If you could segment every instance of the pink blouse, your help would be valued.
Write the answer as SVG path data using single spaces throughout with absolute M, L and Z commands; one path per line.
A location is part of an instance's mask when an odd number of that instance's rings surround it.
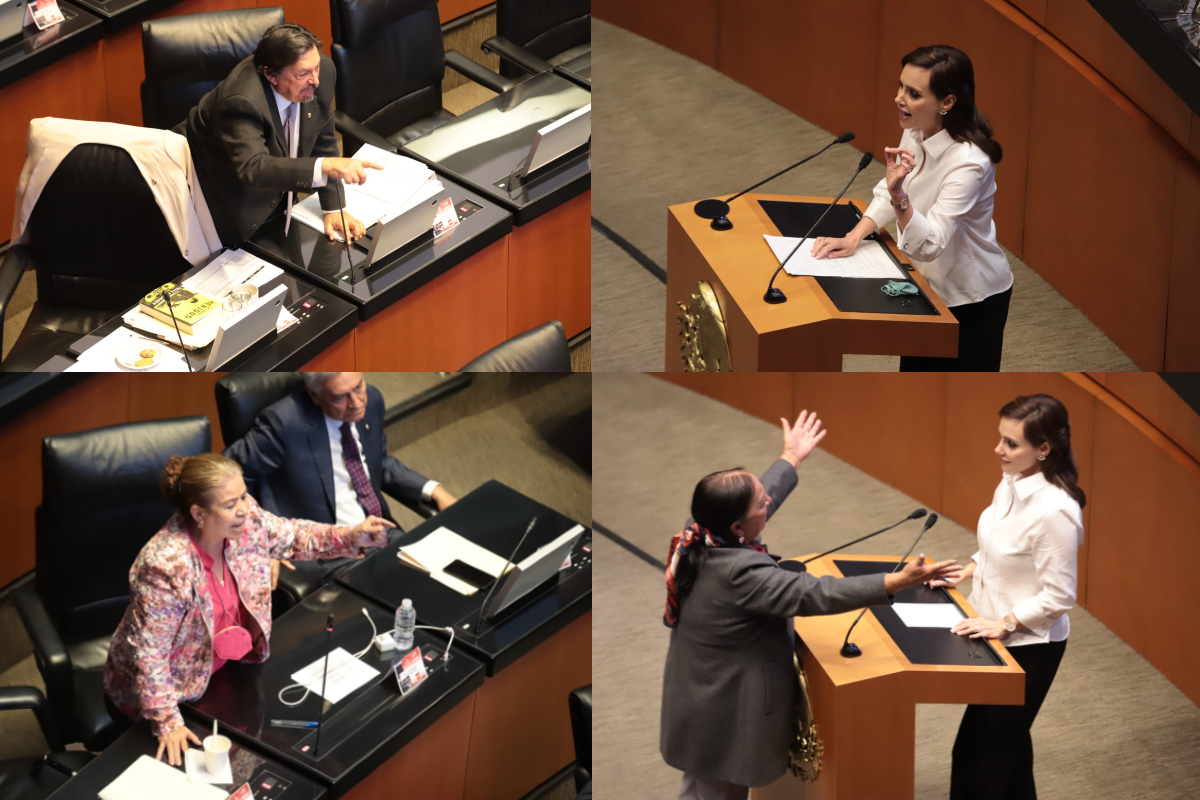
M 215 560 L 199 546 L 189 527 L 189 535 L 204 567 L 206 581 L 205 586 L 213 608 L 215 617 L 212 633 L 214 637 L 226 628 L 233 626 L 243 626 L 245 612 L 240 600 L 234 575 L 226 562 L 224 566 L 224 585 L 219 581 L 214 573 Z M 214 650 L 212 658 L 213 674 L 225 664 L 226 660 L 217 656 Z

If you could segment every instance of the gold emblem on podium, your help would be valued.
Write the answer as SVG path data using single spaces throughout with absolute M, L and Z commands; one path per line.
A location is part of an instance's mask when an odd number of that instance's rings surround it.
M 732 371 L 728 347 L 725 322 L 715 294 L 707 282 L 702 281 L 697 284 L 698 292 L 691 295 L 690 304 L 686 306 L 677 300 L 680 347 L 685 372 L 713 372 Z

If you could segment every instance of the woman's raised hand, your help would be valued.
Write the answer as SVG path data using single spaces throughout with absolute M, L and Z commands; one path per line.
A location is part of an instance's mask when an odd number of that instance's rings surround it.
M 787 418 L 781 418 L 783 433 L 784 447 L 782 457 L 796 467 L 804 460 L 824 437 L 828 431 L 820 430 L 822 424 L 814 411 L 811 415 L 805 409 L 799 416 L 794 426 L 789 425 Z
M 885 148 L 886 182 L 889 193 L 894 195 L 901 190 L 903 180 L 915 167 L 915 157 L 911 150 L 904 148 Z M 899 163 L 895 162 L 898 154 L 900 158 Z
M 157 737 L 159 742 L 159 747 L 157 752 L 156 759 L 161 760 L 165 748 L 168 755 L 168 763 L 172 766 L 180 766 L 183 762 L 182 753 L 188 751 L 188 739 L 198 746 L 203 746 L 201 740 L 185 726 L 181 725 L 162 736 Z
M 387 544 L 387 530 L 397 526 L 388 520 L 373 516 L 368 516 L 364 521 L 355 526 L 352 530 L 352 534 L 356 539 L 361 547 L 381 547 Z

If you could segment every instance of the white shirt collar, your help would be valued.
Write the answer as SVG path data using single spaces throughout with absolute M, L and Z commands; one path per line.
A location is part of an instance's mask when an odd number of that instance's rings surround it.
M 331 418 L 326 415 L 322 414 L 326 421 L 328 432 L 329 430 L 330 435 L 336 435 L 340 436 L 340 429 L 343 423 L 342 421 Z M 351 422 L 350 426 L 352 433 L 356 428 L 356 424 Z
M 918 142 L 922 143 L 925 150 L 931 158 L 937 160 L 955 141 L 951 135 L 944 129 L 927 139 L 924 138 L 923 133 L 918 129 L 914 129 L 914 135 Z
M 1023 501 L 1027 500 L 1030 496 L 1042 489 L 1047 487 L 1049 483 L 1042 472 L 1038 471 L 1032 475 L 1022 478 L 1011 475 L 1007 476 L 1017 497 Z

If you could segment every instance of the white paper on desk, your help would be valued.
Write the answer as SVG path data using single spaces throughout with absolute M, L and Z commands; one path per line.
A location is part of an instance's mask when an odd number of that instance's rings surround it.
M 233 778 L 230 759 L 226 759 L 223 771 L 217 774 L 208 773 L 205 754 L 202 748 L 191 747 L 185 753 L 185 763 L 188 780 L 194 783 L 223 784 L 233 784 Z
M 466 539 L 460 535 L 444 527 L 440 527 L 416 543 L 405 545 L 399 549 L 430 571 L 431 577 L 463 595 L 471 595 L 478 591 L 476 587 L 444 572 L 445 567 L 456 560 L 460 560 L 494 577 L 499 576 L 506 563 L 506 559 Z
M 143 336 L 128 328 L 121 327 L 80 354 L 76 362 L 64 371 L 101 372 L 189 372 L 183 356 L 176 351 L 166 347 L 162 342 Z M 137 370 L 124 367 L 116 361 L 117 353 L 131 340 L 145 341 L 162 351 L 162 359 L 152 370 Z
M 896 603 L 891 606 L 907 627 L 928 627 L 949 629 L 965 617 L 955 605 L 947 603 L 928 604 L 922 603 Z
M 282 274 L 282 269 L 240 249 L 224 251 L 199 272 L 183 281 L 183 286 L 218 301 L 222 301 L 228 296 L 235 285 L 250 283 L 260 288 L 268 281 Z
M 190 782 L 183 771 L 148 755 L 141 756 L 119 776 L 98 793 L 102 800 L 161 800 L 168 797 L 172 800 L 226 800 L 228 792 L 208 784 Z
M 784 267 L 785 271 L 792 275 L 888 279 L 905 279 L 903 271 L 896 265 L 877 241 L 862 241 L 853 255 L 843 258 L 826 258 L 818 260 L 810 255 L 816 241 L 810 239 L 801 246 Z M 779 263 L 801 242 L 799 238 L 763 235 Z
M 397 154 L 388 152 L 369 144 L 365 144 L 355 153 L 354 158 L 369 161 L 383 166 L 382 170 L 368 169 L 366 175 L 367 179 L 363 184 L 352 187 L 357 191 L 390 204 L 401 203 L 412 197 L 421 185 L 434 175 L 433 171 L 422 162 Z
M 323 698 L 335 704 L 380 674 L 378 670 L 366 664 L 340 647 L 330 652 L 328 660 L 328 673 L 325 679 L 325 691 Z M 291 676 L 293 680 L 304 686 L 315 694 L 321 695 L 323 671 L 326 659 L 322 657 Z

